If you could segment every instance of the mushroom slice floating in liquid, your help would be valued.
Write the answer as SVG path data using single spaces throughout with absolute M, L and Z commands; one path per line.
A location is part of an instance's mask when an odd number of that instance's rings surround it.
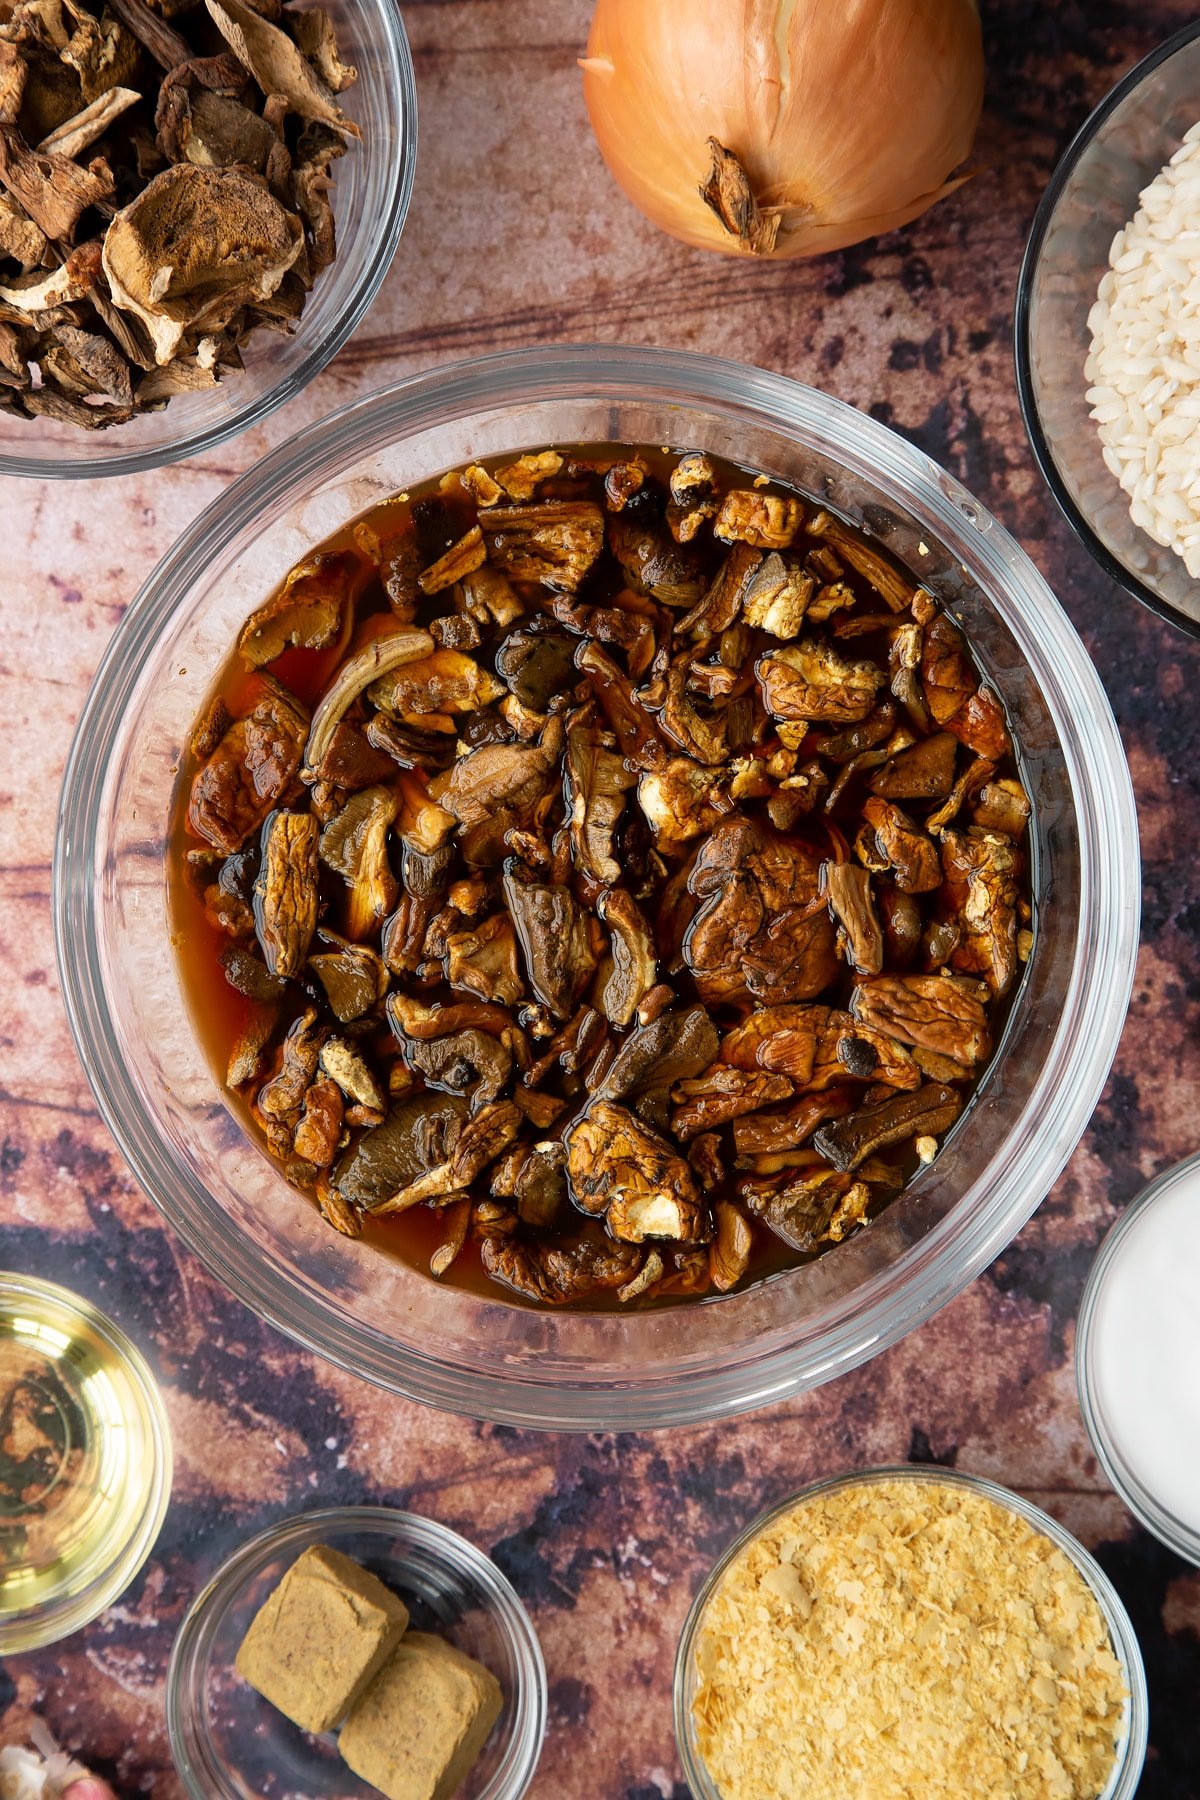
M 604 519 L 599 507 L 589 501 L 550 500 L 526 505 L 504 505 L 481 509 L 479 519 L 491 562 L 513 580 L 536 582 L 558 590 L 575 593 L 599 556 L 604 544 Z
M 713 1285 L 721 1292 L 731 1291 L 743 1277 L 748 1269 L 754 1237 L 748 1222 L 737 1206 L 728 1201 L 718 1201 L 714 1209 L 715 1233 L 709 1249 L 710 1269 Z
M 699 763 L 710 766 L 723 764 L 728 756 L 727 723 L 722 715 L 709 717 L 699 712 L 687 695 L 688 659 L 686 654 L 673 662 L 667 676 L 666 697 L 660 714 L 662 728 L 669 738 Z
M 640 776 L 637 788 L 638 803 L 659 844 L 672 847 L 708 832 L 722 816 L 712 798 L 716 777 L 713 770 L 705 768 L 687 756 L 676 756 Z
M 485 1239 L 479 1247 L 484 1269 L 493 1280 L 530 1299 L 549 1305 L 562 1305 L 587 1298 L 593 1293 L 618 1288 L 631 1279 L 642 1258 L 633 1244 L 613 1243 L 601 1245 L 587 1243 L 566 1247 L 508 1239 Z
M 830 1008 L 817 1004 L 787 1004 L 756 1008 L 744 1021 L 725 1034 L 721 1041 L 720 1054 L 723 1061 L 744 1070 L 764 1069 L 786 1075 L 800 1087 L 806 1086 L 812 1076 L 819 1041 L 829 1022 Z
M 396 793 L 379 785 L 353 795 L 320 834 L 319 849 L 321 861 L 342 876 L 350 890 L 348 905 L 349 936 L 356 939 L 363 937 L 395 907 L 398 887 L 390 862 L 387 845 L 388 832 L 396 818 L 398 805 Z
M 970 664 L 962 634 L 944 613 L 939 613 L 925 631 L 920 668 L 922 687 L 929 712 L 938 727 L 945 727 L 959 712 L 978 687 L 978 681 Z
M 594 727 L 582 722 L 568 727 L 566 739 L 565 776 L 569 821 L 576 865 L 603 885 L 611 886 L 621 879 L 621 868 L 614 855 L 614 835 L 624 809 L 625 795 L 637 778 L 619 754 L 602 746 Z
M 955 777 L 957 741 L 951 733 L 938 733 L 894 754 L 883 767 L 870 777 L 867 784 L 871 792 L 889 800 L 922 799 L 947 796 L 952 789 Z
M 435 648 L 434 641 L 426 631 L 400 630 L 379 635 L 348 659 L 339 670 L 314 713 L 305 752 L 306 774 L 311 775 L 319 768 L 327 752 L 334 733 L 351 706 L 374 680 L 405 662 L 429 655 Z
M 781 550 L 791 545 L 803 521 L 803 506 L 794 497 L 749 490 L 733 490 L 724 497 L 713 525 L 714 536 L 723 541 L 737 541 L 760 549 Z
M 995 996 L 1006 994 L 1014 979 L 1019 965 L 1016 918 L 1018 853 L 1009 835 L 972 826 L 967 832 L 947 831 L 942 840 L 947 889 L 957 900 L 964 937 L 950 958 L 955 969 L 984 976 Z
M 757 663 L 757 673 L 766 707 L 775 719 L 853 723 L 865 718 L 875 704 L 877 694 L 885 679 L 883 671 L 869 661 L 847 662 L 826 642 L 810 637 L 764 654 Z
M 511 920 L 506 915 L 496 914 L 473 929 L 451 935 L 447 938 L 446 975 L 451 986 L 503 1006 L 512 1006 L 522 998 L 524 991 L 518 966 L 516 934 Z
M 613 1025 L 623 1029 L 631 1023 L 642 999 L 655 985 L 657 968 L 654 941 L 644 916 L 632 897 L 624 889 L 610 889 L 600 896 L 597 905 L 599 916 L 610 932 L 611 968 L 604 982 L 600 1003 L 605 1015 Z
M 790 640 L 797 636 L 817 586 L 816 577 L 774 552 L 764 559 L 753 574 L 745 591 L 742 612 L 747 624 L 783 640 Z
M 187 820 L 194 831 L 224 853 L 233 855 L 264 822 L 271 811 L 295 789 L 309 720 L 306 711 L 292 695 L 268 677 L 257 677 L 256 690 L 258 697 L 248 713 L 229 727 L 193 781 Z
M 717 1058 L 719 1043 L 717 1031 L 704 1008 L 694 1007 L 682 1012 L 666 1011 L 650 1022 L 639 1024 L 622 1045 L 608 1069 L 597 1096 L 615 1101 L 653 1086 L 668 1087 L 671 1083 L 701 1074 Z
M 421 717 L 474 711 L 489 705 L 503 694 L 505 688 L 495 677 L 469 657 L 454 649 L 436 648 L 429 655 L 401 663 L 373 682 L 367 692 L 374 707 L 411 725 L 418 724 Z
M 808 529 L 811 534 L 822 538 L 877 592 L 893 612 L 902 612 L 912 601 L 915 590 L 913 585 L 890 561 L 887 557 L 833 515 L 823 510 L 810 521 Z
M 700 600 L 706 586 L 702 562 L 692 547 L 678 545 L 660 523 L 640 513 L 634 517 L 629 510 L 609 519 L 607 530 L 608 543 L 628 582 L 635 592 L 672 607 L 690 609 Z
M 598 1099 L 567 1133 L 568 1177 L 572 1200 L 585 1212 L 605 1214 L 610 1232 L 619 1240 L 638 1244 L 648 1238 L 664 1238 L 688 1242 L 707 1241 L 711 1230 L 706 1209 L 687 1163 L 665 1140 L 620 1106 Z
M 765 1106 L 792 1098 L 793 1082 L 784 1075 L 759 1070 L 752 1072 L 715 1062 L 702 1076 L 676 1083 L 670 1093 L 677 1106 L 671 1116 L 671 1130 L 681 1143 L 686 1143 L 699 1134 L 723 1126 L 743 1114 L 755 1112 Z
M 867 1183 L 826 1169 L 812 1175 L 798 1176 L 777 1190 L 748 1184 L 744 1190 L 747 1205 L 778 1236 L 801 1253 L 814 1254 L 823 1243 L 839 1243 L 865 1222 L 871 1194 Z
M 314 554 L 292 570 L 279 593 L 249 617 L 238 638 L 238 648 L 247 665 L 256 668 L 274 661 L 288 645 L 311 649 L 325 648 L 337 641 L 366 571 L 361 559 L 349 552 Z
M 948 1057 L 968 1071 L 990 1055 L 992 1044 L 985 1003 L 988 993 L 986 985 L 962 976 L 942 975 L 877 976 L 856 982 L 850 1005 L 855 1019 L 908 1044 Z
M 382 1090 L 360 1051 L 346 1039 L 332 1036 L 325 1040 L 320 1053 L 320 1069 L 336 1083 L 349 1102 L 384 1116 L 387 1104 Z
M 406 1064 L 422 1076 L 429 1086 L 468 1097 L 475 1109 L 497 1099 L 509 1083 L 513 1070 L 513 1056 L 505 1043 L 485 1030 L 471 1027 L 428 1038 L 409 1037 L 404 1028 L 405 1011 L 400 996 L 392 995 L 387 1004 L 389 1022 L 400 1044 Z
M 532 625 L 516 627 L 499 645 L 494 658 L 497 673 L 524 707 L 536 713 L 544 712 L 553 698 L 570 686 L 574 670 L 575 642 L 558 631 L 543 628 L 543 622 L 535 621 Z
M 598 958 L 592 940 L 588 917 L 567 887 L 520 880 L 512 863 L 506 866 L 503 884 L 505 900 L 517 931 L 523 955 L 528 982 L 536 997 L 559 1019 L 566 1019 L 595 969 Z
M 822 892 L 828 900 L 831 912 L 839 924 L 845 944 L 847 960 L 858 973 L 866 975 L 876 974 L 882 969 L 884 952 L 883 931 L 874 906 L 871 874 L 866 868 L 847 862 L 828 862 L 822 865 Z
M 286 979 L 298 975 L 305 964 L 318 917 L 319 902 L 318 823 L 311 813 L 275 812 L 265 828 L 262 874 L 256 892 L 256 913 L 259 938 L 269 973 Z
M 972 695 L 948 723 L 947 729 L 969 748 L 981 757 L 997 761 L 1011 752 L 1011 744 L 1002 708 L 996 696 L 988 689 L 982 688 Z
M 320 1023 L 315 1008 L 308 1007 L 291 1025 L 284 1039 L 281 1065 L 278 1074 L 260 1090 L 256 1103 L 267 1117 L 283 1119 L 296 1114 L 316 1074 L 321 1047 L 325 1036 L 325 1028 Z
M 1029 798 L 1021 784 L 1014 779 L 1003 778 L 995 781 L 989 781 L 980 790 L 978 800 L 972 809 L 973 822 L 980 828 L 989 831 L 1000 831 L 1017 841 L 1023 834 L 1032 810 Z
M 467 1104 L 457 1095 L 428 1093 L 401 1100 L 390 1108 L 384 1122 L 364 1134 L 339 1160 L 333 1175 L 334 1186 L 349 1204 L 371 1212 L 393 1193 L 410 1184 L 431 1167 L 445 1162 L 467 1116 Z
M 774 1003 L 812 999 L 834 980 L 839 966 L 833 925 L 819 899 L 820 858 L 797 839 L 787 838 L 745 815 L 719 823 L 705 842 L 689 879 L 688 888 L 704 902 L 687 931 L 682 951 L 701 998 L 710 1004 L 751 998 Z
M 328 1168 L 334 1161 L 341 1136 L 344 1107 L 341 1090 L 333 1080 L 327 1078 L 313 1082 L 305 1097 L 302 1115 L 295 1129 L 293 1146 L 294 1154 L 319 1168 Z
M 551 717 L 538 745 L 512 744 L 487 744 L 458 759 L 450 770 L 430 780 L 429 794 L 466 828 L 482 825 L 507 806 L 519 814 L 530 810 L 546 791 L 563 747 L 563 727 L 560 719 Z
M 910 1093 L 901 1093 L 822 1126 L 813 1137 L 813 1147 L 840 1172 L 852 1172 L 882 1148 L 920 1136 L 937 1137 L 953 1124 L 962 1109 L 962 1098 L 955 1089 L 943 1084 L 929 1083 Z
M 941 884 L 942 874 L 937 849 L 928 835 L 909 815 L 893 803 L 874 797 L 863 804 L 863 817 L 874 830 L 881 854 L 886 858 L 897 885 L 905 893 L 922 893 L 931 891 Z
M 835 1087 L 816 1094 L 803 1095 L 795 1103 L 784 1110 L 747 1114 L 735 1120 L 733 1126 L 734 1146 L 740 1158 L 778 1154 L 798 1149 L 808 1141 L 819 1126 L 852 1110 L 862 1090 Z
M 329 947 L 310 956 L 308 965 L 324 989 L 332 1011 L 340 1023 L 349 1023 L 367 1012 L 386 994 L 389 978 L 387 968 L 378 953 L 367 945 L 350 941 L 322 927 L 318 933 L 321 943 Z
M 812 1074 L 807 1085 L 811 1091 L 820 1091 L 841 1084 L 850 1079 L 907 1090 L 917 1089 L 921 1081 L 920 1070 L 909 1049 L 886 1032 L 861 1023 L 849 1012 L 831 1008 L 818 1041 Z

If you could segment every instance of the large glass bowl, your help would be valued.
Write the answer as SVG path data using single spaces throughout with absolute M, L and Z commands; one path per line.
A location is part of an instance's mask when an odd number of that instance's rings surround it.
M 1055 499 L 1087 549 L 1112 578 L 1151 609 L 1192 635 L 1200 636 L 1200 588 L 1175 552 L 1154 542 L 1130 517 L 1127 496 L 1103 461 L 1101 441 L 1086 398 L 1084 364 L 1091 340 L 1087 322 L 1115 235 L 1137 211 L 1139 194 L 1178 149 L 1185 132 L 1200 119 L 1200 25 L 1198 21 L 1180 31 L 1127 73 L 1089 117 L 1061 159 L 1035 215 L 1020 274 L 1015 315 L 1016 367 L 1022 412 L 1035 456 Z
M 340 1365 L 421 1401 L 496 1421 L 553 1428 L 649 1427 L 715 1417 L 780 1399 L 832 1377 L 894 1342 L 949 1299 L 1002 1250 L 1045 1195 L 1084 1130 L 1114 1055 L 1130 992 L 1140 910 L 1138 842 L 1129 773 L 1105 695 L 1080 641 L 1035 569 L 1011 539 L 955 481 L 888 430 L 841 403 L 773 374 L 689 354 L 586 346 L 521 352 L 429 372 L 311 427 L 227 490 L 178 541 L 129 608 L 100 667 L 79 724 L 64 782 L 56 850 L 54 906 L 63 993 L 80 1055 L 104 1117 L 145 1189 L 210 1270 L 262 1316 Z M 1035 811 L 1033 878 L 1038 917 L 1037 942 L 996 1056 L 970 1108 L 935 1162 L 873 1226 L 815 1263 L 720 1300 L 624 1315 L 534 1311 L 449 1288 L 330 1230 L 232 1119 L 190 1024 L 167 926 L 163 835 L 182 742 L 243 618 L 311 546 L 389 493 L 478 456 L 591 439 L 703 446 L 792 482 L 882 538 L 954 611 L 1011 714 Z
M 131 474 L 199 454 L 256 424 L 303 389 L 343 347 L 363 319 L 389 269 L 403 230 L 415 176 L 417 136 L 416 93 L 411 53 L 396 0 L 327 0 L 344 60 L 357 68 L 358 80 L 339 97 L 339 104 L 363 133 L 331 167 L 338 257 L 317 279 L 295 331 L 287 335 L 265 330 L 248 338 L 243 348 L 245 369 L 228 373 L 213 389 L 174 397 L 162 411 L 138 415 L 126 424 L 91 433 L 46 418 L 30 419 L 0 411 L 0 475 L 64 479 Z

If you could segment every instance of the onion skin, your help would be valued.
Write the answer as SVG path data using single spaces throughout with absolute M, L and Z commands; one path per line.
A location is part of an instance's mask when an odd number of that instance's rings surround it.
M 696 247 L 734 255 L 797 257 L 833 251 L 909 222 L 967 178 L 951 179 L 970 152 L 982 105 L 984 70 L 980 22 L 975 0 L 598 0 L 583 67 L 585 99 L 597 140 L 609 169 L 636 207 L 668 233 Z M 754 198 L 772 227 L 753 242 L 729 229 L 699 194 L 713 165 L 708 139 L 732 151 L 746 172 Z

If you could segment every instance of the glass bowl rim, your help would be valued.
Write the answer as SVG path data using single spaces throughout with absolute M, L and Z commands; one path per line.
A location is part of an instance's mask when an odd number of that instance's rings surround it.
M 1076 165 L 1108 118 L 1144 80 L 1180 50 L 1200 38 L 1199 19 L 1179 30 L 1139 61 L 1110 90 L 1083 122 L 1062 154 L 1038 204 L 1022 256 L 1015 297 L 1013 339 L 1017 391 L 1022 418 L 1035 460 L 1056 504 L 1087 551 L 1115 583 L 1165 621 L 1193 638 L 1200 639 L 1200 622 L 1181 613 L 1130 570 L 1102 542 L 1068 490 L 1042 426 L 1033 384 L 1031 330 L 1031 292 L 1050 223 Z
M 1088 1550 L 1062 1524 L 1031 1501 L 987 1477 L 939 1465 L 906 1463 L 873 1467 L 820 1478 L 765 1509 L 740 1531 L 706 1575 L 689 1609 L 678 1642 L 673 1675 L 673 1713 L 675 1737 L 687 1784 L 698 1800 L 719 1800 L 718 1791 L 690 1737 L 691 1714 L 687 1704 L 688 1678 L 702 1616 L 721 1578 L 739 1553 L 776 1519 L 819 1495 L 890 1480 L 925 1481 L 968 1489 L 1021 1517 L 1065 1553 L 1087 1585 L 1104 1618 L 1128 1690 L 1124 1740 L 1107 1787 L 1097 1800 L 1134 1800 L 1148 1748 L 1149 1700 L 1144 1664 L 1137 1636 L 1126 1608 L 1109 1577 Z
M 146 1425 L 145 1451 L 150 1463 L 141 1510 L 111 1559 L 78 1592 L 50 1597 L 35 1609 L 0 1618 L 0 1657 L 27 1653 L 60 1641 L 89 1624 L 125 1592 L 148 1560 L 165 1519 L 172 1488 L 174 1454 L 163 1394 L 146 1358 L 118 1324 L 92 1301 L 56 1282 L 6 1268 L 0 1270 L 0 1305 L 12 1296 L 27 1295 L 52 1302 L 82 1322 L 112 1349 L 141 1405 Z
M 168 1222 L 225 1286 L 278 1329 L 358 1376 L 433 1405 L 515 1426 L 575 1430 L 648 1428 L 704 1421 L 774 1402 L 840 1372 L 895 1342 L 978 1275 L 1030 1216 L 1076 1145 L 1104 1085 L 1132 988 L 1140 895 L 1133 787 L 1110 706 L 1080 639 L 1031 560 L 973 497 L 920 451 L 864 413 L 787 377 L 691 352 L 584 344 L 508 352 L 424 371 L 314 423 L 232 484 L 192 522 L 144 583 L 109 643 L 82 709 L 63 780 L 54 861 L 53 908 L 63 1001 L 81 1061 L 107 1127 Z M 663 407 L 710 409 L 804 443 L 804 430 L 833 434 L 831 456 L 903 507 L 915 506 L 952 554 L 968 560 L 996 592 L 991 600 L 1043 688 L 1059 698 L 1051 709 L 1070 780 L 1080 850 L 1080 918 L 1066 1003 L 1025 1110 L 1047 1111 L 1043 1129 L 1018 1145 L 967 1217 L 958 1208 L 914 1250 L 902 1281 L 808 1340 L 741 1356 L 735 1367 L 688 1367 L 651 1381 L 617 1380 L 581 1369 L 564 1378 L 508 1369 L 463 1372 L 299 1293 L 283 1268 L 258 1258 L 249 1272 L 221 1233 L 221 1203 L 163 1148 L 124 1065 L 110 1056 L 111 1008 L 96 945 L 96 829 L 104 805 L 109 757 L 129 699 L 158 637 L 216 557 L 297 496 L 345 474 L 374 449 L 443 419 L 462 420 L 514 406 L 585 399 L 644 398 L 649 391 Z
M 175 1636 L 166 1678 L 165 1714 L 172 1760 L 191 1800 L 213 1800 L 211 1790 L 199 1783 L 204 1771 L 193 1768 L 189 1746 L 193 1716 L 203 1699 L 192 1690 L 208 1661 L 213 1630 L 238 1589 L 260 1564 L 304 1539 L 341 1530 L 371 1533 L 416 1545 L 447 1566 L 467 1572 L 484 1595 L 488 1609 L 508 1645 L 517 1672 L 512 1733 L 505 1759 L 479 1800 L 521 1800 L 536 1772 L 547 1728 L 548 1687 L 545 1663 L 537 1633 L 526 1607 L 504 1573 L 477 1545 L 437 1520 L 399 1508 L 375 1504 L 325 1506 L 279 1518 L 239 1546 L 223 1560 L 192 1601 Z
M 103 433 L 94 457 L 50 451 L 26 456 L 0 452 L 0 477 L 61 481 L 104 479 L 141 474 L 204 454 L 266 420 L 271 414 L 301 393 L 340 353 L 368 313 L 395 257 L 410 207 L 416 172 L 418 136 L 418 108 L 414 62 L 398 0 L 369 0 L 388 59 L 388 81 L 395 94 L 400 131 L 394 144 L 379 133 L 378 152 L 391 168 L 384 205 L 374 225 L 373 236 L 363 270 L 325 337 L 308 351 L 298 368 L 231 412 L 227 418 L 159 445 L 122 451 L 117 444 L 105 455 Z M 232 390 L 238 374 L 226 378 Z M 303 334 L 302 317 L 295 336 Z
M 1200 1532 L 1180 1520 L 1156 1499 L 1122 1458 L 1104 1425 L 1091 1366 L 1093 1329 L 1106 1278 L 1128 1235 L 1139 1223 L 1144 1213 L 1187 1173 L 1200 1170 L 1200 1150 L 1165 1169 L 1137 1193 L 1105 1235 L 1087 1276 L 1076 1324 L 1075 1369 L 1080 1407 L 1091 1445 L 1110 1484 L 1130 1513 L 1154 1536 L 1181 1557 L 1200 1568 Z

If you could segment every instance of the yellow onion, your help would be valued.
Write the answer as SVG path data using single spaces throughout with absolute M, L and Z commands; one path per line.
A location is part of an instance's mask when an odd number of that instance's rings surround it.
M 588 112 L 607 165 L 635 206 L 666 231 L 694 246 L 735 254 L 788 257 L 829 252 L 906 223 L 962 182 L 954 175 L 970 152 L 982 102 L 984 64 L 976 0 L 598 0 L 583 68 Z

